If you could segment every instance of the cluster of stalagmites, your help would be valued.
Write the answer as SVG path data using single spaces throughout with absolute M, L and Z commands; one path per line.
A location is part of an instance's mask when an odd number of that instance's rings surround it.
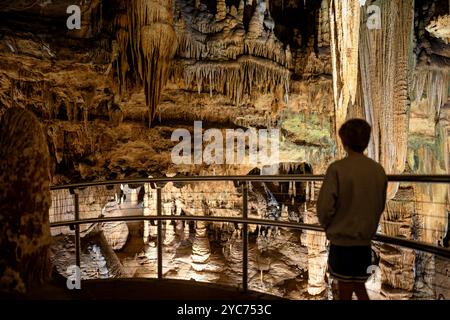
M 176 55 L 182 59 L 176 68 L 175 76 L 183 78 L 187 87 L 197 86 L 199 91 L 209 89 L 211 93 L 215 91 L 229 96 L 237 105 L 245 94 L 251 94 L 253 90 L 274 92 L 278 86 L 284 89 L 285 94 L 283 98 L 287 99 L 290 73 L 288 69 L 293 67 L 292 55 L 289 46 L 285 48 L 273 33 L 274 23 L 264 1 L 258 1 L 254 14 L 249 23 L 248 31 L 245 30 L 243 21 L 244 11 L 244 1 L 240 2 L 239 9 L 233 6 L 227 7 L 224 0 L 218 0 L 217 5 L 217 14 L 208 13 L 206 6 L 198 3 L 196 7 L 191 6 L 190 1 L 178 0 L 175 7 L 175 26 L 179 45 Z

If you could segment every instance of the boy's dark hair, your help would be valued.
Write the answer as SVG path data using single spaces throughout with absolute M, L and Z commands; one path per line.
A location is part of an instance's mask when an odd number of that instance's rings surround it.
M 371 127 L 365 120 L 361 119 L 350 119 L 343 124 L 339 130 L 339 135 L 341 139 L 343 144 L 348 147 L 353 151 L 362 153 L 367 147 L 370 141 Z

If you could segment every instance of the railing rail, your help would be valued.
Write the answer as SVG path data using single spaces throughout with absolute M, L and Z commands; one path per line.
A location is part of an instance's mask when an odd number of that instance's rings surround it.
M 291 228 L 299 230 L 324 232 L 324 230 L 321 226 L 313 224 L 295 223 L 291 222 L 262 219 L 231 217 L 207 216 L 175 216 L 171 215 L 151 216 L 144 216 L 141 215 L 137 216 L 105 217 L 55 222 L 50 224 L 51 227 L 72 226 L 83 224 L 87 224 L 108 222 L 129 221 L 164 221 L 168 220 L 185 221 L 223 222 L 260 225 Z M 433 245 L 426 243 L 414 240 L 377 234 L 373 240 L 374 241 L 397 245 L 438 255 L 450 259 L 450 249 Z
M 175 177 L 153 178 L 142 178 L 132 179 L 110 180 L 86 182 L 62 185 L 57 185 L 51 186 L 51 190 L 71 189 L 82 188 L 93 186 L 125 184 L 159 183 L 178 182 L 200 182 L 223 181 L 248 182 L 260 181 L 265 182 L 315 181 L 321 181 L 325 177 L 322 175 L 302 175 L 287 175 L 241 176 L 197 176 Z M 450 175 L 388 175 L 388 182 L 408 182 L 431 183 L 450 183 Z
M 76 264 L 80 266 L 81 247 L 80 242 L 80 225 L 106 222 L 129 221 L 157 221 L 157 264 L 158 278 L 163 279 L 163 254 L 162 220 L 219 222 L 238 223 L 243 225 L 243 260 L 242 289 L 247 292 L 248 287 L 248 224 L 261 225 L 279 227 L 284 227 L 301 230 L 324 232 L 323 228 L 319 225 L 273 220 L 248 218 L 248 182 L 260 181 L 265 182 L 290 182 L 294 181 L 303 182 L 323 180 L 323 175 L 276 175 L 272 176 L 215 176 L 156 178 L 126 179 L 111 181 L 102 181 L 86 182 L 66 185 L 52 186 L 50 190 L 57 190 L 68 189 L 74 195 L 75 213 L 75 220 L 63 221 L 51 223 L 51 227 L 71 226 L 75 231 Z M 242 217 L 208 216 L 192 216 L 162 215 L 161 184 L 172 182 L 211 182 L 213 181 L 225 181 L 240 182 L 242 194 Z M 115 217 L 104 217 L 83 219 L 79 219 L 79 200 L 76 190 L 92 186 L 104 186 L 122 184 L 142 184 L 151 183 L 156 190 L 156 215 L 123 216 Z M 373 241 L 391 244 L 422 251 L 450 259 L 450 249 L 437 246 L 426 243 L 408 239 L 377 234 Z M 388 181 L 395 182 L 438 183 L 450 184 L 450 175 L 388 175 Z

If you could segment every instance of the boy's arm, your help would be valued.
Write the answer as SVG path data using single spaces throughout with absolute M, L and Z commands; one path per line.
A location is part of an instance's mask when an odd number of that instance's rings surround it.
M 326 229 L 331 222 L 335 214 L 337 197 L 338 193 L 337 175 L 332 165 L 327 170 L 321 189 L 319 195 L 316 207 L 319 221 L 322 226 Z

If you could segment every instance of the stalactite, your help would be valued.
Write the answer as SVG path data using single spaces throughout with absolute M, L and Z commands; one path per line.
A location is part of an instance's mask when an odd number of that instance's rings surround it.
M 170 62 L 175 53 L 177 47 L 176 42 L 177 38 L 173 26 L 173 20 L 172 13 L 173 9 L 172 0 L 163 1 L 155 0 L 131 0 L 127 8 L 127 15 L 123 16 L 116 20 L 116 25 L 120 28 L 116 36 L 119 46 L 121 57 L 119 61 L 119 72 L 122 76 L 120 80 L 123 87 L 126 75 L 139 85 L 143 85 L 146 97 L 146 102 L 149 109 L 149 125 L 155 118 L 160 95 L 168 77 L 169 67 Z M 132 61 L 132 66 L 128 65 L 128 61 Z M 125 29 L 129 34 L 124 33 Z
M 358 0 L 331 0 L 329 8 L 330 15 L 331 37 L 331 52 L 333 68 L 333 82 L 335 106 L 336 128 L 336 132 L 346 119 L 348 106 L 355 104 L 357 90 L 358 68 L 358 52 L 360 19 L 360 5 Z
M 429 115 L 434 115 L 435 119 L 439 119 L 441 108 L 448 100 L 449 96 L 448 91 L 450 80 L 450 71 L 446 68 L 441 68 L 437 69 L 431 68 L 419 68 L 415 82 L 415 91 L 414 89 L 415 101 L 412 103 L 419 103 L 425 93 L 427 101 L 426 107 L 427 107 L 426 113 Z
M 280 41 L 272 34 L 267 41 L 255 41 L 252 39 L 247 39 L 244 43 L 244 49 L 245 47 L 244 53 L 254 56 L 263 57 L 279 63 L 277 64 L 286 65 L 286 53 Z
M 369 155 L 382 164 L 388 173 L 402 173 L 405 167 L 408 126 L 407 120 L 409 77 L 408 69 L 409 57 L 412 52 L 413 0 L 391 1 L 384 0 L 380 2 L 381 14 L 381 30 L 371 30 L 367 28 L 361 28 L 360 60 L 361 80 L 361 88 L 366 119 L 372 124 L 373 132 L 373 138 L 369 147 Z M 392 185 L 389 194 L 389 199 L 395 195 L 396 186 Z M 362 17 L 362 23 L 368 19 L 365 12 Z

